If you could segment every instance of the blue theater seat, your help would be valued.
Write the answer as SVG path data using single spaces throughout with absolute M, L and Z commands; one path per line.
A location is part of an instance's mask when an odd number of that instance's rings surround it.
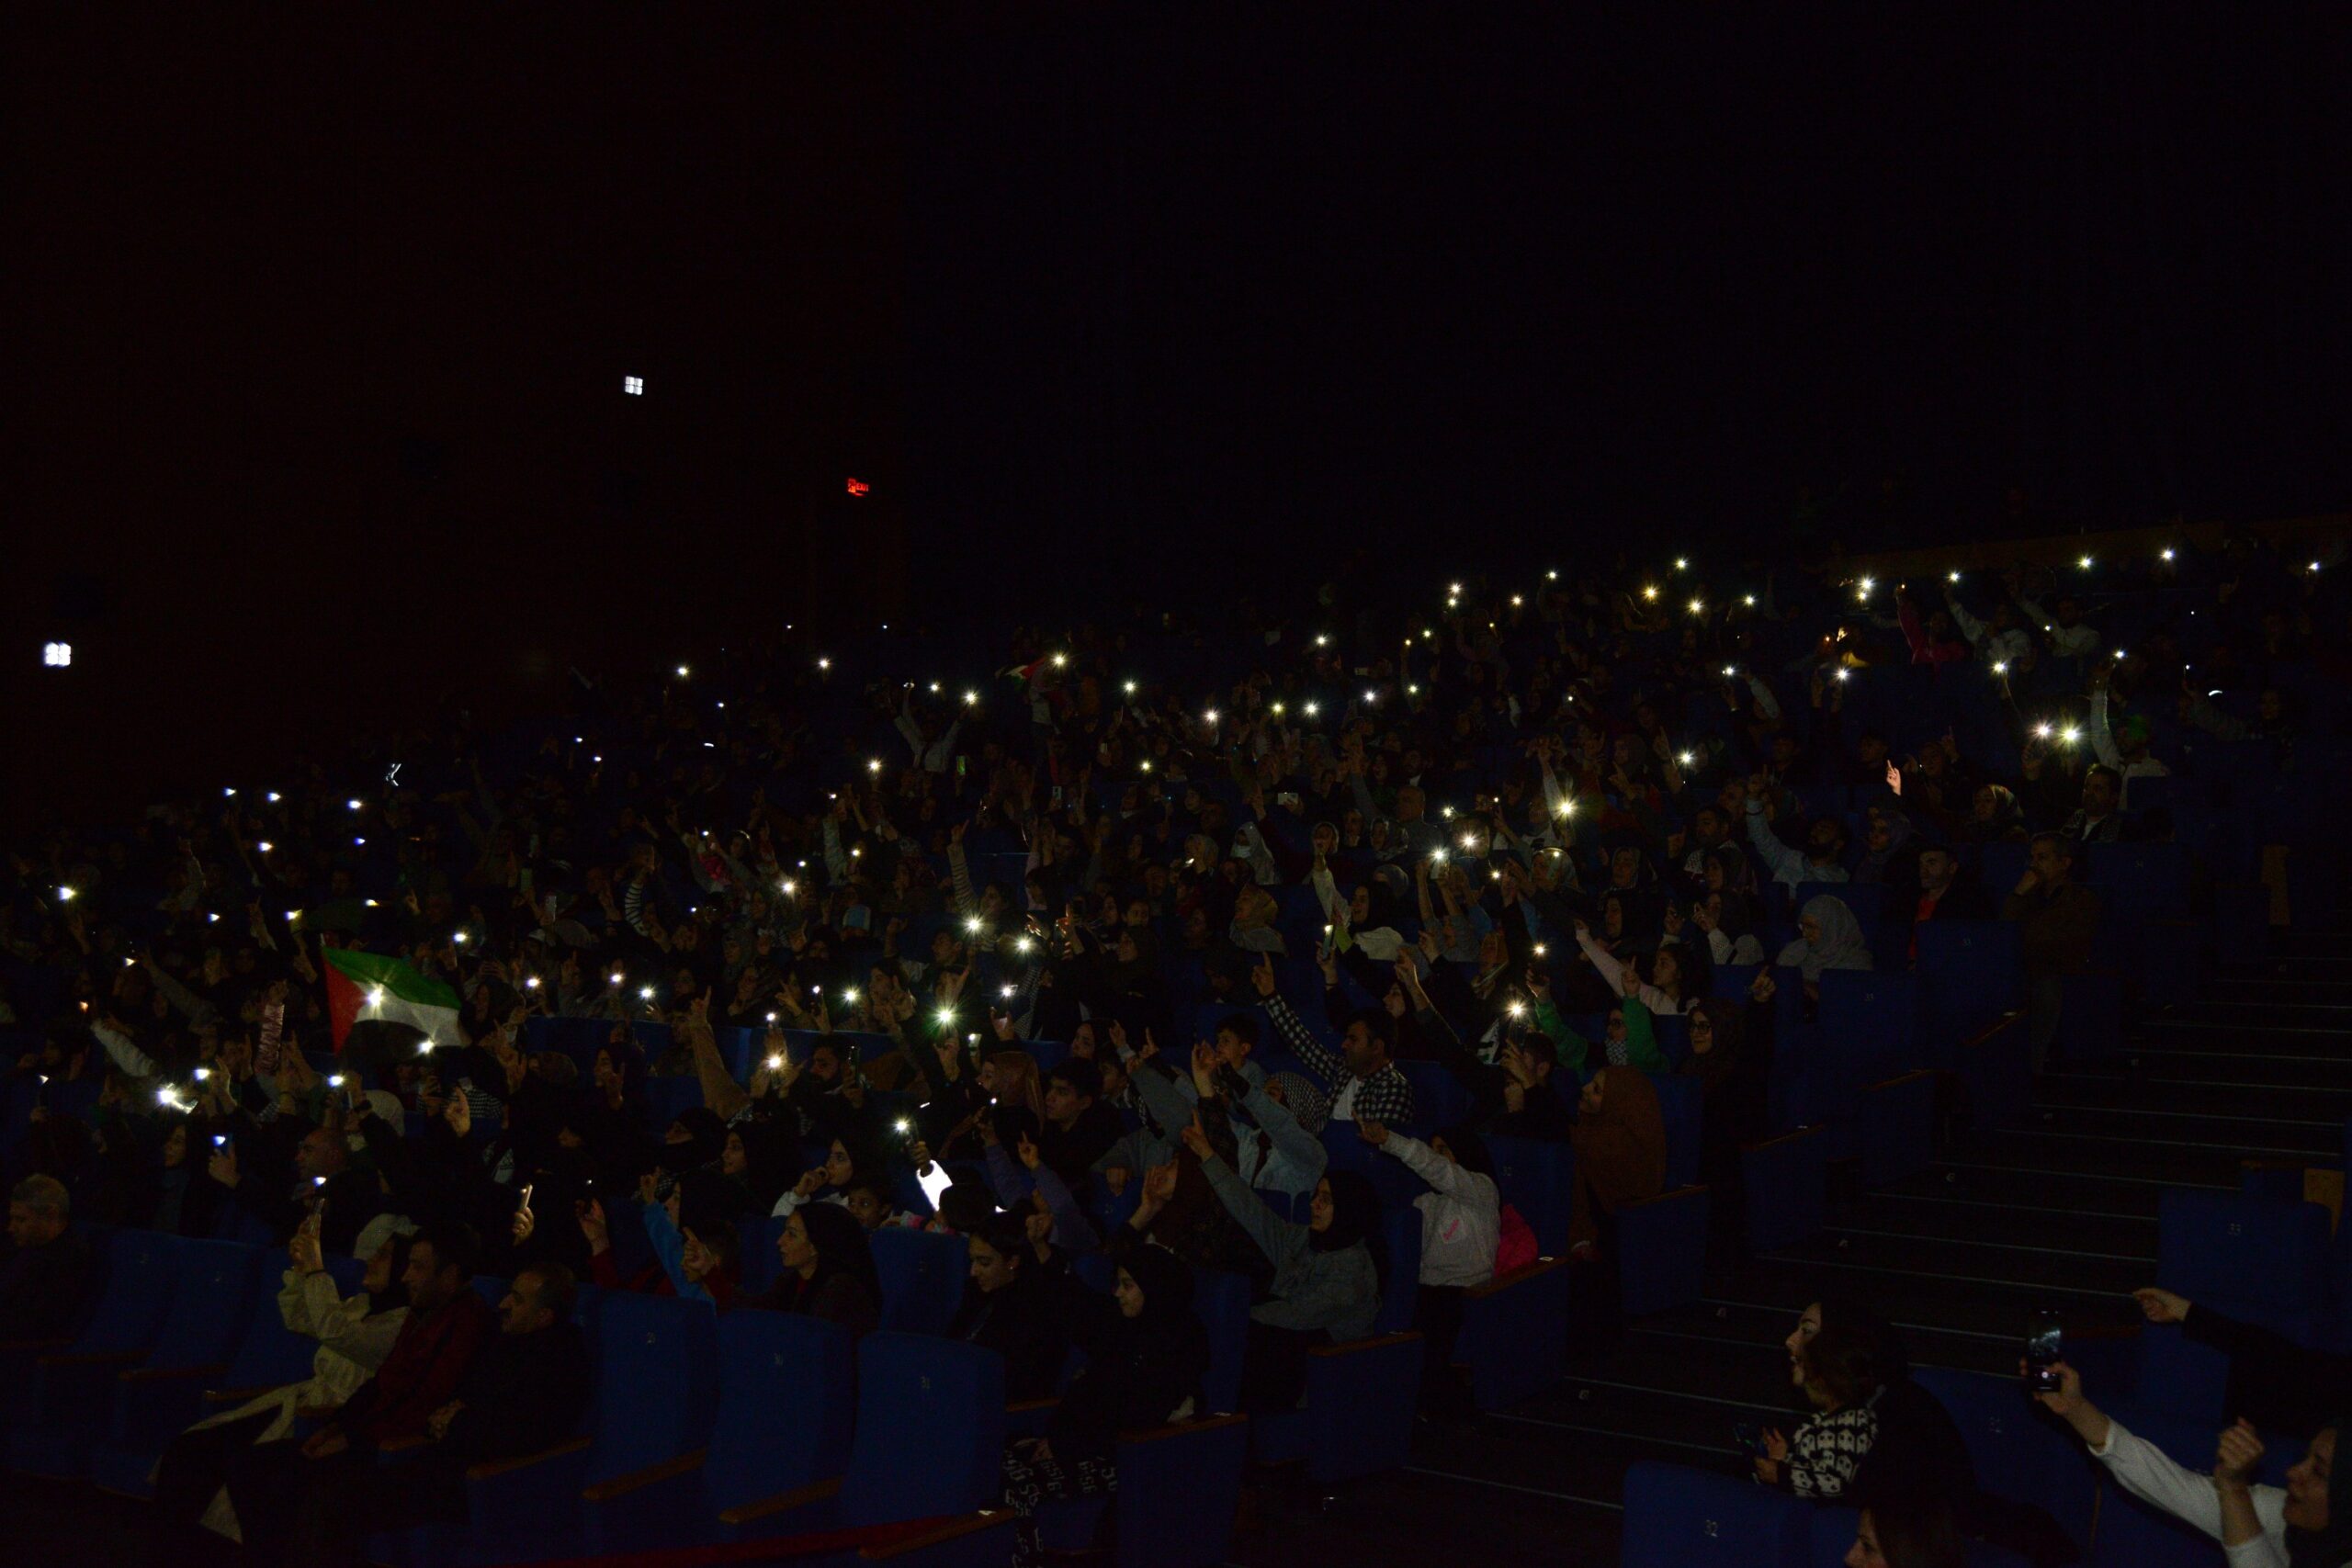
M 2019 929 L 2015 922 L 1934 919 L 1916 928 L 1922 1024 L 1921 1046 L 1923 1065 L 1947 1070 L 1957 1065 L 1961 1043 L 1978 1035 L 2006 1013 L 2024 1007 L 2025 998 Z
M 1819 1127 L 1803 1129 L 1746 1146 L 1741 1152 L 1746 1207 L 1746 1231 L 1748 1247 L 1760 1253 L 1795 1246 L 1817 1233 L 1825 1224 L 1826 1139 Z
M 2098 1469 L 2069 1428 L 2030 1399 L 2020 1380 L 1931 1368 L 1916 1369 L 1913 1379 L 1943 1404 L 1962 1436 L 1983 1490 L 2045 1508 L 2078 1548 L 2088 1549 L 2099 1490 Z
M 759 1532 L 757 1506 L 839 1475 L 852 1442 L 854 1411 L 852 1338 L 839 1325 L 803 1315 L 738 1309 L 717 1323 L 719 1402 L 707 1449 L 584 1487 L 589 1550 L 606 1553 L 736 1539 Z M 722 1522 L 726 1515 L 745 1511 L 738 1523 Z
M 1479 1410 L 1492 1410 L 1520 1403 L 1561 1382 L 1565 1370 L 1571 1272 L 1565 1259 L 1548 1257 L 1464 1292 L 1463 1322 L 1453 1358 L 1468 1368 L 1473 1402 Z
M 139 1497 L 149 1495 L 148 1473 L 170 1439 L 201 1415 L 204 1386 L 225 1372 L 246 1332 L 259 1284 L 263 1251 L 233 1243 L 176 1238 L 181 1265 L 170 1308 L 143 1364 L 116 1373 L 104 1438 L 93 1443 L 87 1458 L 91 1481 L 104 1489 Z
M 936 1335 L 944 1333 L 960 1303 L 969 1264 L 967 1247 L 961 1237 L 891 1225 L 873 1233 L 868 1240 L 883 1292 L 883 1326 L 899 1333 Z
M 2278 1312 L 2316 1312 L 2325 1306 L 2330 1235 L 2327 1210 L 2315 1203 L 2282 1201 L 2209 1190 L 2168 1190 L 2160 1196 L 2158 1283 L 2194 1301 L 2248 1305 Z
M 107 1390 L 115 1374 L 144 1359 L 157 1342 L 175 1296 L 184 1255 L 176 1239 L 158 1233 L 125 1230 L 114 1234 L 107 1246 L 105 1285 L 91 1318 L 69 1347 L 36 1357 L 14 1402 L 6 1438 L 9 1468 L 39 1478 L 79 1478 L 110 1406 Z
M 1805 1568 L 1813 1511 L 1810 1505 L 1745 1479 L 1678 1466 L 1643 1461 L 1629 1466 L 1625 1476 L 1622 1568 Z

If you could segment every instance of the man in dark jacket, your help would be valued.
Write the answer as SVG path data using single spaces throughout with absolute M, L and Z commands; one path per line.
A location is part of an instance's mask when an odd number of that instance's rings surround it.
M 7 1225 L 10 1247 L 0 1262 L 0 1341 L 62 1339 L 72 1337 L 79 1325 L 96 1275 L 93 1257 L 80 1238 L 67 1235 L 71 1201 L 67 1189 L 51 1176 L 32 1175 L 18 1182 L 10 1193 Z
M 231 1190 L 236 1202 L 282 1239 L 290 1237 L 317 1202 L 325 1205 L 320 1243 L 324 1252 L 349 1256 L 361 1228 L 383 1208 L 377 1177 L 352 1168 L 347 1138 L 333 1127 L 322 1124 L 305 1134 L 296 1147 L 294 1162 L 299 1180 L 291 1184 L 274 1182 L 243 1168 L 235 1146 L 223 1147 L 213 1155 L 209 1172 L 214 1180 Z

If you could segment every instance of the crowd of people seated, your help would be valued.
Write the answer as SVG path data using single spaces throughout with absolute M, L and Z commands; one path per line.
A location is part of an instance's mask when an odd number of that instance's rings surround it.
M 1383 1209 L 1413 1186 L 1427 1408 L 1460 1408 L 1451 1360 L 1465 1293 L 1537 1260 L 1535 1236 L 1498 1185 L 1489 1138 L 1573 1146 L 1572 1259 L 1607 1265 L 1613 1216 L 1668 1183 L 1667 1079 L 1693 1079 L 1703 1102 L 1702 1180 L 1736 1190 L 1741 1146 L 1770 1133 L 1775 1034 L 1839 972 L 1908 967 L 1928 921 L 2007 919 L 2020 929 L 2037 1049 L 2063 1040 L 2066 980 L 2101 960 L 2105 914 L 2085 847 L 2166 834 L 2164 758 L 2191 731 L 2291 756 L 2346 623 L 2327 575 L 2236 533 L 2217 551 L 1894 586 L 1840 565 L 1576 571 L 1453 589 L 1430 606 L 1016 633 L 987 682 L 899 648 L 741 651 L 652 679 L 577 680 L 571 712 L 492 734 L 455 713 L 441 726 L 156 807 L 120 829 L 62 829 L 15 847 L 0 920 L 0 1026 L 8 1039 L 10 1249 L 0 1264 L 0 1340 L 69 1335 L 95 1279 L 74 1221 L 287 1245 L 286 1322 L 321 1344 L 311 1382 L 218 1416 L 173 1445 L 155 1478 L 163 1512 L 263 1560 L 323 1561 L 386 1521 L 449 1506 L 446 1485 L 393 1495 L 356 1456 L 401 1439 L 469 1460 L 538 1441 L 576 1416 L 576 1282 L 876 1328 L 882 1306 L 871 1238 L 906 1225 L 964 1237 L 971 1279 L 949 1333 L 1002 1352 L 1015 1398 L 1062 1393 L 1050 1426 L 1006 1452 L 1004 1494 L 1015 1506 L 1113 1487 L 1115 1432 L 1201 1412 L 1206 1350 L 1189 1303 L 1202 1270 L 1251 1281 L 1242 1407 L 1295 1407 L 1313 1348 L 1369 1335 L 1387 1288 Z M 1757 1478 L 1807 1498 L 1846 1497 L 1892 1447 L 1932 1447 L 1883 1325 L 1826 1303 L 1791 1341 L 1804 1420 L 1761 1438 Z M 357 952 L 398 962 L 401 1007 L 351 990 L 337 964 Z M 1951 1475 L 1953 1517 L 1981 1530 L 1989 1506 Z M 365 1262 L 358 1292 L 322 1280 L 327 1257 Z M 547 1020 L 595 1032 L 592 1050 L 554 1045 Z M 495 1313 L 467 1280 L 512 1280 Z M 446 994 L 454 1017 L 401 1010 Z

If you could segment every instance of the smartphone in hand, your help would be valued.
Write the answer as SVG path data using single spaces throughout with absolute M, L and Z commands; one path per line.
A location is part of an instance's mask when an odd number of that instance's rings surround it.
M 2025 1348 L 2026 1380 L 2029 1390 L 2035 1393 L 2052 1393 L 2061 1390 L 2062 1379 L 2052 1369 L 2063 1358 L 2062 1321 L 2057 1314 L 2044 1311 L 2031 1314 L 2028 1321 Z

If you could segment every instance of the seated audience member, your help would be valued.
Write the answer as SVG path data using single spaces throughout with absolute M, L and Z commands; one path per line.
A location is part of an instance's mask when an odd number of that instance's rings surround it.
M 2062 1362 L 2052 1366 L 2061 1387 L 2033 1396 L 2073 1428 L 2124 1490 L 2221 1542 L 2230 1562 L 2265 1565 L 2336 1564 L 2352 1562 L 2352 1467 L 2333 1464 L 2341 1425 L 2334 1422 L 2314 1433 L 2304 1458 L 2287 1471 L 2285 1488 L 2256 1484 L 2251 1479 L 2266 1450 L 2252 1424 L 2241 1419 L 2219 1435 L 2211 1474 L 2193 1472 L 2110 1418 L 2086 1397 L 2076 1371 Z
M 1414 1104 L 1412 1087 L 1392 1059 L 1393 1024 L 1377 1010 L 1358 1013 L 1345 1026 L 1340 1050 L 1335 1054 L 1296 1014 L 1278 990 L 1271 953 L 1250 971 L 1259 997 L 1286 1043 L 1310 1070 L 1320 1076 L 1329 1099 L 1331 1121 L 1352 1121 L 1362 1116 L 1395 1125 L 1412 1122 Z
M 967 1238 L 970 1268 L 963 1297 L 945 1337 L 999 1351 L 1006 1360 L 1006 1400 L 1015 1404 L 1052 1395 L 1069 1343 L 1064 1298 L 1048 1263 L 1036 1256 L 1023 1224 L 1010 1214 L 992 1215 Z
M 1569 1238 L 1571 1258 L 1588 1261 L 1596 1256 L 1600 1214 L 1614 1213 L 1624 1203 L 1658 1195 L 1664 1189 L 1667 1167 L 1667 1144 L 1662 1111 L 1654 1087 L 1639 1068 L 1611 1066 L 1595 1074 L 1580 1091 L 1578 1121 L 1569 1138 L 1575 1154 Z
M 1500 1195 L 1492 1176 L 1492 1161 L 1482 1140 L 1467 1126 L 1455 1126 L 1423 1144 L 1374 1122 L 1359 1120 L 1357 1132 L 1363 1141 L 1398 1159 L 1432 1189 L 1413 1200 L 1422 1217 L 1416 1326 L 1427 1340 L 1423 1382 L 1425 1397 L 1440 1404 L 1467 1404 L 1453 1370 L 1453 1351 L 1462 1324 L 1464 1291 L 1493 1280 L 1502 1226 Z
M 1829 1320 L 1799 1345 L 1792 1335 L 1792 1380 L 1814 1409 L 1790 1437 L 1772 1429 L 1763 1435 L 1764 1452 L 1753 1461 L 1757 1479 L 1814 1502 L 1838 1499 L 1868 1455 L 1878 1435 L 1878 1415 L 1872 1402 L 1880 1388 L 1876 1348 L 1865 1334 Z
M 2099 762 L 2086 770 L 2081 789 L 2081 804 L 2059 829 L 2059 835 L 2071 845 L 2114 842 L 2126 837 L 2128 823 L 2121 806 L 2122 778 L 2115 768 Z
M 2030 840 L 2027 869 L 2004 904 L 2003 918 L 2019 924 L 2023 964 L 2029 990 L 2029 1020 L 2034 1071 L 2040 1071 L 2061 1021 L 2064 977 L 2086 971 L 2098 931 L 2102 907 L 2096 893 L 2073 879 L 2075 852 L 2070 841 L 2059 834 L 2042 833 Z
M 154 1512 L 168 1528 L 201 1524 L 232 1540 L 241 1535 L 223 1487 L 233 1454 L 242 1447 L 288 1440 L 298 1416 L 336 1410 L 383 1364 L 410 1314 L 405 1280 L 413 1228 L 389 1235 L 369 1257 L 358 1293 L 345 1298 L 326 1268 L 312 1223 L 298 1231 L 289 1247 L 290 1261 L 277 1304 L 288 1331 L 320 1341 L 310 1379 L 274 1389 L 198 1423 L 173 1441 L 158 1464 Z
M 1912 929 L 1905 944 L 1905 954 L 1915 963 L 1917 956 L 1917 926 L 1931 920 L 1984 920 L 1996 918 L 1997 912 L 1987 891 L 1973 879 L 1964 881 L 1960 878 L 1960 861 L 1951 849 L 1932 843 L 1920 851 L 1917 861 L 1917 892 L 1907 911 Z
M 213 1180 L 228 1190 L 236 1203 L 278 1235 L 289 1238 L 298 1226 L 322 1201 L 325 1217 L 321 1241 L 323 1251 L 348 1257 L 361 1229 L 384 1206 L 376 1173 L 353 1168 L 351 1149 L 344 1134 L 331 1122 L 303 1133 L 296 1149 L 293 1181 L 270 1181 L 243 1169 L 239 1147 L 233 1143 L 214 1151 L 208 1168 Z
M 68 1233 L 72 1204 L 66 1186 L 52 1176 L 39 1173 L 20 1179 L 10 1190 L 7 1228 L 10 1247 L 0 1262 L 0 1342 L 69 1339 L 80 1325 L 97 1280 L 96 1259 L 81 1238 Z
M 628 1279 L 622 1276 L 611 1243 L 608 1217 L 600 1200 L 575 1201 L 575 1220 L 589 1250 L 590 1279 L 600 1289 L 629 1291 L 708 1301 L 724 1310 L 730 1303 L 739 1270 L 736 1266 L 740 1242 L 732 1224 L 706 1216 L 701 1225 L 682 1227 L 675 1215 L 676 1193 L 667 1201 L 652 1201 L 650 1192 L 655 1179 L 650 1173 L 641 1179 L 640 1221 L 648 1234 L 653 1259 Z M 534 1221 L 527 1209 L 517 1213 L 514 1237 L 518 1244 L 529 1237 Z
M 2352 1407 L 2352 1358 L 2329 1350 L 2306 1348 L 2268 1328 L 2228 1317 L 2208 1305 L 2197 1305 L 2173 1292 L 2147 1286 L 2132 1292 L 2149 1323 L 2180 1325 L 2184 1337 L 2219 1351 L 2230 1359 L 2225 1408 L 2252 1421 L 2259 1428 L 2307 1438 Z
M 1718 1231 L 1737 1230 L 1745 1205 L 1741 1148 L 1769 1134 L 1769 1079 L 1771 1046 L 1769 1008 L 1775 983 L 1770 971 L 1760 968 L 1750 983 L 1751 1001 L 1746 1006 L 1713 998 L 1693 1005 L 1687 1017 L 1690 1054 L 1676 1070 L 1676 1076 L 1697 1078 L 1702 1093 L 1700 1180 L 1713 1191 L 1711 1217 Z M 1750 1038 L 1750 1021 L 1757 1012 L 1767 1012 L 1766 1026 Z
M 1817 1001 L 1819 976 L 1831 970 L 1872 970 L 1874 958 L 1860 922 L 1845 901 L 1826 893 L 1806 900 L 1798 919 L 1799 939 L 1785 945 L 1776 959 L 1777 964 L 1799 969 L 1808 997 Z
M 1967 1551 L 1958 1518 L 1944 1490 L 1933 1484 L 1916 1485 L 1892 1477 L 1873 1483 L 1857 1483 L 1845 1500 L 1860 1506 L 1855 1539 L 1841 1561 L 1846 1568 L 1966 1568 Z
M 1772 879 L 1792 889 L 1806 882 L 1845 882 L 1850 878 L 1843 861 L 1848 840 L 1846 827 L 1834 817 L 1818 817 L 1807 829 L 1805 847 L 1802 852 L 1783 842 L 1770 825 L 1770 803 L 1778 796 L 1778 784 L 1767 774 L 1755 774 L 1748 782 L 1745 810 L 1748 838 L 1759 860 L 1771 872 Z
M 1116 1111 L 1102 1100 L 1102 1075 L 1093 1063 L 1082 1057 L 1070 1057 L 1057 1065 L 1047 1076 L 1042 1101 L 1044 1115 L 1037 1141 L 1044 1162 L 1081 1201 L 1091 1190 L 1092 1164 L 1108 1153 L 1124 1131 Z
M 882 1292 L 865 1228 L 843 1206 L 817 1202 L 795 1210 L 787 1218 L 776 1244 L 783 1272 L 771 1290 L 741 1303 L 767 1310 L 809 1314 L 839 1323 L 858 1337 L 879 1326 Z
M 1381 1303 L 1380 1270 L 1372 1249 L 1379 1221 L 1378 1195 L 1367 1179 L 1354 1172 L 1332 1171 L 1317 1186 L 1306 1225 L 1280 1217 L 1216 1154 L 1196 1118 L 1182 1135 L 1216 1196 L 1274 1268 L 1269 1295 L 1252 1308 L 1243 1374 L 1243 1404 L 1253 1412 L 1295 1408 L 1305 1395 L 1306 1352 L 1316 1345 L 1353 1341 L 1370 1334 Z M 1143 1202 L 1152 1204 L 1156 1194 L 1148 1181 Z
M 231 1460 L 227 1485 L 250 1554 L 259 1562 L 326 1561 L 339 1550 L 334 1493 L 362 1485 L 352 1476 L 374 1472 L 376 1451 L 388 1445 L 413 1445 L 438 1437 L 435 1426 L 500 1319 L 469 1284 L 481 1245 L 466 1227 L 437 1224 L 425 1226 L 411 1240 L 407 1268 L 402 1275 L 411 1310 L 379 1369 L 302 1442 L 269 1444 L 243 1450 Z
M 1116 1484 L 1115 1442 L 1122 1432 L 1151 1428 L 1196 1416 L 1210 1357 L 1208 1337 L 1192 1310 L 1193 1277 L 1183 1264 L 1163 1250 L 1148 1245 L 1134 1247 L 1124 1255 L 1109 1302 L 1088 1292 L 1072 1292 L 1069 1325 L 1072 1337 L 1086 1355 L 1085 1364 L 1056 1407 L 1044 1438 L 1015 1438 L 1006 1449 L 1003 1469 L 1006 1502 L 1019 1513 L 1013 1562 L 1026 1566 L 1041 1561 L 1033 1512 L 1041 1500 L 1113 1491 Z

